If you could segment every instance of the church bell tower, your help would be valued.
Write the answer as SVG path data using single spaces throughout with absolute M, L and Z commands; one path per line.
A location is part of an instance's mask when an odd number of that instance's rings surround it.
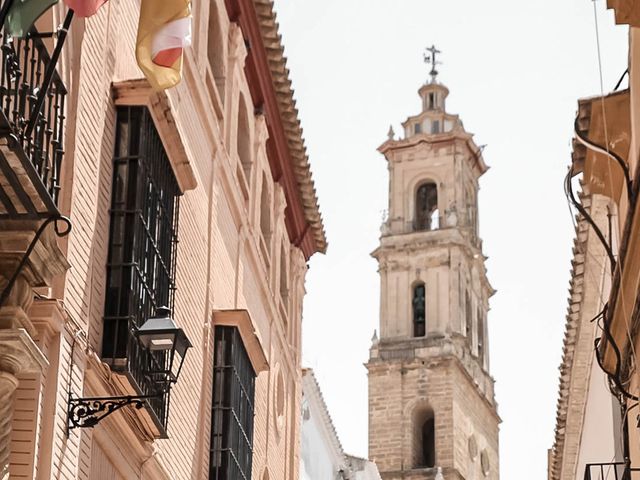
M 369 457 L 376 462 L 384 480 L 498 480 L 498 418 L 494 396 L 494 381 L 490 375 L 487 324 L 490 297 L 494 292 L 487 278 L 481 241 L 478 236 L 478 179 L 487 169 L 481 150 L 465 130 L 458 116 L 446 111 L 447 88 L 437 81 L 436 49 L 432 46 L 424 57 L 431 65 L 430 80 L 419 89 L 421 112 L 403 122 L 404 138 L 397 139 L 391 128 L 388 139 L 378 148 L 387 161 L 389 173 L 389 196 L 388 215 L 381 228 L 380 246 L 371 254 L 379 263 L 381 286 L 379 338 L 374 336 L 367 365 L 369 386 Z

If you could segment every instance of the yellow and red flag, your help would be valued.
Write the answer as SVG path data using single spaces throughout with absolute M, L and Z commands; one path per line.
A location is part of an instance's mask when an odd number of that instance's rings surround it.
M 138 30 L 136 52 L 137 63 L 154 89 L 162 90 L 176 86 L 180 82 L 184 47 L 191 45 L 191 27 L 190 0 L 142 0 Z
M 64 0 L 67 7 L 73 10 L 75 15 L 82 17 L 89 17 L 95 14 L 102 5 L 109 0 Z

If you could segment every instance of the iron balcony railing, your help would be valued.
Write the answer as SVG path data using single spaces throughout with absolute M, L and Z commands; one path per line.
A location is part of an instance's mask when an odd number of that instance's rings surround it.
M 587 464 L 585 468 L 584 480 L 640 480 L 640 468 L 633 468 L 622 462 L 615 462 L 613 463 L 603 463 Z
M 65 102 L 67 90 L 55 67 L 72 17 L 70 12 L 60 30 L 54 33 L 41 34 L 33 30 L 24 38 L 11 37 L 3 27 L 0 36 L 0 218 L 44 218 L 57 214 L 61 167 L 64 151 Z M 51 55 L 43 38 L 52 38 L 52 51 Z

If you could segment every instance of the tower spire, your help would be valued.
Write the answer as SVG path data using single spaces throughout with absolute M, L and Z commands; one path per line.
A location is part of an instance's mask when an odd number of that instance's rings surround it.
M 433 45 L 430 47 L 425 49 L 424 58 L 424 62 L 431 65 L 431 69 L 429 73 L 431 77 L 431 83 L 436 83 L 436 78 L 439 72 L 436 70 L 436 66 L 442 63 L 436 60 L 436 55 L 442 53 Z

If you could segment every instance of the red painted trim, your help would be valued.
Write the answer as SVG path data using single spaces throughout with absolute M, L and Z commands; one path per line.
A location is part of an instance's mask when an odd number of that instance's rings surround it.
M 254 107 L 263 109 L 268 129 L 267 153 L 273 180 L 280 183 L 286 196 L 285 222 L 290 241 L 299 245 L 307 259 L 318 250 L 313 235 L 306 235 L 309 225 L 305 217 L 304 208 L 294 173 L 292 159 L 278 106 L 276 92 L 260 30 L 257 14 L 252 0 L 225 0 L 230 20 L 238 22 L 245 38 L 249 45 L 248 53 L 245 63 L 245 72 Z

